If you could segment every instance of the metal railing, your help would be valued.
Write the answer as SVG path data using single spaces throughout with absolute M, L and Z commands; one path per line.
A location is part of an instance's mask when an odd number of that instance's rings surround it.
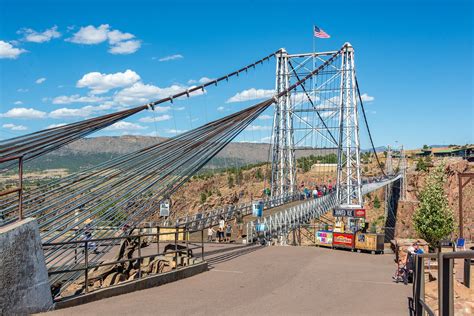
M 272 215 L 260 218 L 252 222 L 247 223 L 246 227 L 247 231 L 247 243 L 251 243 L 256 241 L 260 237 L 264 238 L 281 236 L 285 234 L 290 230 L 301 224 L 305 223 L 312 219 L 317 218 L 332 208 L 336 206 L 336 192 L 315 199 L 310 199 L 303 203 Z
M 208 212 L 195 214 L 191 216 L 182 217 L 177 219 L 174 224 L 176 226 L 188 226 L 190 229 L 199 230 L 218 225 L 218 223 L 221 217 L 226 221 L 234 218 L 236 214 L 241 214 L 242 216 L 246 216 L 252 214 L 252 202 L 248 202 L 237 205 L 233 205 L 213 210 Z M 267 209 L 283 205 L 300 199 L 300 193 L 298 192 L 294 194 L 285 194 L 281 196 L 271 198 L 271 197 L 263 199 L 264 209 Z M 169 221 L 167 225 L 172 225 Z
M 0 158 L 0 164 L 4 163 L 9 161 L 18 160 L 18 167 L 19 185 L 18 187 L 10 189 L 0 192 L 0 197 L 15 193 L 18 193 L 18 220 L 23 220 L 23 156 L 10 156 L 12 157 Z M 0 213 L 0 226 L 2 226 L 5 215 L 2 210 Z
M 437 259 L 438 263 L 438 274 L 437 278 L 438 294 L 438 307 L 439 315 L 450 316 L 454 316 L 454 280 L 453 275 L 454 259 L 464 259 L 463 280 L 464 286 L 470 288 L 471 265 L 473 264 L 474 255 L 474 251 L 460 251 L 456 252 L 421 254 L 415 256 L 415 265 L 413 281 L 413 301 L 416 316 L 427 314 L 431 316 L 436 315 L 433 309 L 426 303 L 425 296 L 425 259 Z
M 69 246 L 76 249 L 85 255 L 78 261 L 75 260 L 75 264 L 68 268 L 60 265 L 49 267 L 48 275 L 51 276 L 61 274 L 67 278 L 68 274 L 79 273 L 83 273 L 84 279 L 84 292 L 78 295 L 86 294 L 90 292 L 90 282 L 99 280 L 90 279 L 90 271 L 101 267 L 127 263 L 138 266 L 137 279 L 142 279 L 142 263 L 145 258 L 153 258 L 166 255 L 173 254 L 174 269 L 179 270 L 178 253 L 185 253 L 189 259 L 193 249 L 200 249 L 200 262 L 204 262 L 204 230 L 191 230 L 186 227 L 175 227 L 174 231 L 162 232 L 158 226 L 155 233 L 140 233 L 132 235 L 114 237 L 47 243 L 42 244 L 45 252 L 53 250 L 57 247 Z M 134 250 L 131 257 L 118 260 L 105 260 L 101 262 L 91 262 L 89 258 L 90 251 L 97 251 L 98 244 L 103 247 L 118 246 L 124 240 L 132 240 L 137 241 L 137 256 L 133 256 Z M 151 254 L 142 255 L 142 243 L 151 238 L 156 238 L 156 251 Z M 57 294 L 54 299 L 57 301 L 67 298 L 72 296 L 58 297 L 71 283 L 66 283 Z M 200 242 L 191 242 L 189 238 L 191 233 L 200 233 Z M 172 249 L 168 249 L 160 252 L 160 242 L 167 242 L 173 246 Z M 173 235 L 172 239 L 166 238 L 160 240 L 160 236 L 166 236 Z M 184 248 L 177 247 L 180 244 L 184 244 Z M 132 280 L 120 282 L 121 285 Z M 173 229 L 166 226 L 166 230 Z M 179 235 L 183 235 L 181 240 Z

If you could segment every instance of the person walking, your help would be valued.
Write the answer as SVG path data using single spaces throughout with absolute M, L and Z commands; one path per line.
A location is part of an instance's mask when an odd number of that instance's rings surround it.
M 224 238 L 225 221 L 223 217 L 221 215 L 219 222 L 219 231 L 218 229 L 219 237 L 219 242 L 221 242 Z
M 225 240 L 226 242 L 230 242 L 231 240 L 231 236 L 233 229 L 232 230 L 232 225 L 229 223 L 228 223 L 225 230 Z
M 213 235 L 216 231 L 211 227 L 209 227 L 208 230 L 208 242 L 212 242 L 213 240 Z
M 243 217 L 241 212 L 240 211 L 236 213 L 235 220 L 235 224 L 237 227 L 238 234 L 237 239 L 242 238 L 243 232 Z

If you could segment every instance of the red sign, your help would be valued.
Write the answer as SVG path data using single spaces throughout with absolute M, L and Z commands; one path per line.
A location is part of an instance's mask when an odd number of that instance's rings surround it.
M 347 248 L 353 248 L 354 240 L 354 235 L 351 233 L 340 233 L 334 232 L 333 235 L 333 245 L 336 246 L 341 246 Z
M 354 213 L 355 217 L 361 218 L 365 218 L 366 216 L 366 210 L 364 209 L 356 209 Z

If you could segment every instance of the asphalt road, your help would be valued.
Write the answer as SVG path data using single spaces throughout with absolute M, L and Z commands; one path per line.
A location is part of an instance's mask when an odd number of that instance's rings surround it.
M 391 278 L 394 272 L 393 255 L 373 255 L 311 247 L 273 247 L 209 244 L 206 247 L 207 258 L 210 264 L 210 271 L 176 282 L 159 287 L 127 294 L 75 307 L 51 312 L 52 315 L 158 315 L 304 315 L 407 315 L 411 286 L 392 283 Z

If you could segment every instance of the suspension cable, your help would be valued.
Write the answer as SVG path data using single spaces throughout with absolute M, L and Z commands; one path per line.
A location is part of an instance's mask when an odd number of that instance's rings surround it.
M 368 123 L 365 110 L 360 91 L 358 83 L 357 76 L 355 76 L 355 82 L 358 96 L 362 111 L 365 124 L 365 125 L 367 129 L 370 141 L 372 147 L 372 151 L 374 152 L 378 166 L 385 177 L 387 177 L 383 167 L 382 166 L 377 154 L 374 144 L 370 129 Z

